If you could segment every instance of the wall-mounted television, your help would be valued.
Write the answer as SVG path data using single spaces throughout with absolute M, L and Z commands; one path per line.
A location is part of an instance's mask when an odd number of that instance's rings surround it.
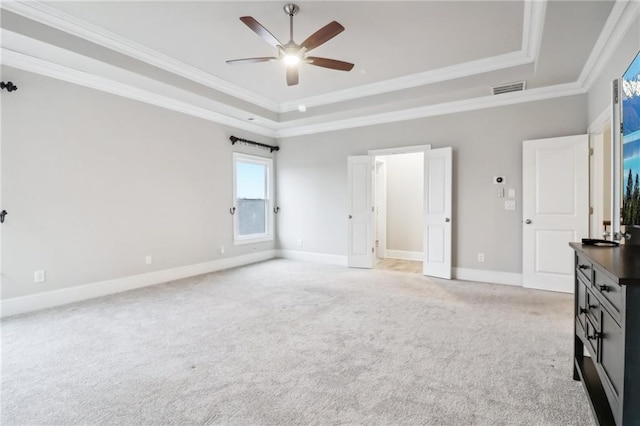
M 622 128 L 622 165 L 621 200 L 622 204 L 621 215 L 621 224 L 627 226 L 640 226 L 640 53 L 638 53 L 625 72 L 620 82 Z

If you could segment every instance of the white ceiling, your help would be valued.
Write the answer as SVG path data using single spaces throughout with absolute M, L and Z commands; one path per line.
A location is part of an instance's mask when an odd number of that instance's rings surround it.
M 335 19 L 346 28 L 344 32 L 315 50 L 314 55 L 353 62 L 357 66 L 349 73 L 304 65 L 300 72 L 300 85 L 287 88 L 285 81 L 285 69 L 283 63 L 267 63 L 233 66 L 224 63 L 229 59 L 276 55 L 276 50 L 260 38 L 239 20 L 240 16 L 252 16 L 284 43 L 288 42 L 289 20 L 282 8 L 283 2 L 55 2 L 51 6 L 200 69 L 277 102 L 284 102 L 453 65 L 519 50 L 522 43 L 523 1 L 506 2 L 299 2 L 300 11 L 294 19 L 294 39 L 299 43 L 312 33 Z
M 84 68 L 78 68 L 78 59 L 68 60 L 65 66 L 133 84 L 133 75 L 143 77 L 190 93 L 174 96 L 201 108 L 207 98 L 211 111 L 238 119 L 255 118 L 254 124 L 271 126 L 272 130 L 287 122 L 296 126 L 370 114 L 436 105 L 488 96 L 492 85 L 527 80 L 527 90 L 574 83 L 578 80 L 614 6 L 614 1 L 474 1 L 297 1 L 300 11 L 294 20 L 294 39 L 299 43 L 312 33 L 333 20 L 340 22 L 347 30 L 314 51 L 314 55 L 352 62 L 356 64 L 352 72 L 341 72 L 302 64 L 299 86 L 286 87 L 284 65 L 278 62 L 231 66 L 224 62 L 229 59 L 275 55 L 275 50 L 240 21 L 239 16 L 252 16 L 284 43 L 288 40 L 288 18 L 282 10 L 283 1 L 166 1 L 3 2 L 3 57 L 14 58 L 8 53 L 14 52 L 31 57 L 62 63 L 62 56 L 79 55 L 86 59 Z M 95 62 L 117 67 L 121 76 L 112 70 L 99 70 Z M 138 83 L 137 87 L 152 91 L 152 83 Z M 309 107 L 305 114 L 295 110 L 300 103 Z

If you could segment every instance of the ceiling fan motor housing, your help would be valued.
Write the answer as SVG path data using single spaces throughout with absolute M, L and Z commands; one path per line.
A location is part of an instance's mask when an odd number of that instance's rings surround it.
M 296 5 L 294 4 L 286 4 L 283 8 L 283 9 L 288 16 L 294 16 L 298 13 L 299 9 L 300 8 Z

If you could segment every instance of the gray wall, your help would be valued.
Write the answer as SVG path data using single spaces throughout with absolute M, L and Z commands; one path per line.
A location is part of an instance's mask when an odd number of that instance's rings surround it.
M 10 212 L 2 228 L 2 298 L 9 298 L 199 263 L 274 248 L 274 242 L 233 247 L 232 216 L 228 213 L 232 203 L 232 150 L 270 157 L 269 151 L 241 146 L 232 147 L 228 139 L 231 134 L 266 143 L 273 140 L 145 104 L 10 68 L 3 68 L 3 79 L 17 82 L 18 92 L 2 94 L 2 207 Z M 47 282 L 33 284 L 34 270 L 46 270 Z M 145 255 L 153 255 L 153 264 L 145 265 Z M 219 245 L 225 245 L 226 254 L 220 255 Z
M 347 236 L 347 156 L 366 154 L 368 150 L 431 143 L 433 148 L 452 146 L 454 151 L 453 202 L 453 266 L 521 273 L 521 206 L 522 140 L 586 133 L 587 124 L 586 95 L 570 97 L 374 126 L 281 139 L 278 156 L 277 173 L 278 204 L 283 209 L 278 216 L 278 247 L 287 250 L 299 250 L 296 244 L 297 238 L 304 238 L 304 251 L 346 256 Z M 517 192 L 517 211 L 504 211 L 503 199 L 498 198 L 491 178 L 496 175 L 506 175 L 507 188 L 515 188 Z M 485 252 L 486 263 L 477 263 L 477 252 Z
M 423 240 L 422 233 L 415 231 L 423 228 L 424 170 L 424 156 L 421 152 L 386 156 L 387 196 L 387 249 L 414 252 L 423 252 Z

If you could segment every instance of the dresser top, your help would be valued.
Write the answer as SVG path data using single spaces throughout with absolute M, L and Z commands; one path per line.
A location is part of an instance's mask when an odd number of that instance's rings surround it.
M 620 284 L 629 285 L 640 286 L 640 246 L 601 247 L 584 245 L 580 243 L 569 243 L 572 248 L 586 256 L 603 270 L 614 280 Z

